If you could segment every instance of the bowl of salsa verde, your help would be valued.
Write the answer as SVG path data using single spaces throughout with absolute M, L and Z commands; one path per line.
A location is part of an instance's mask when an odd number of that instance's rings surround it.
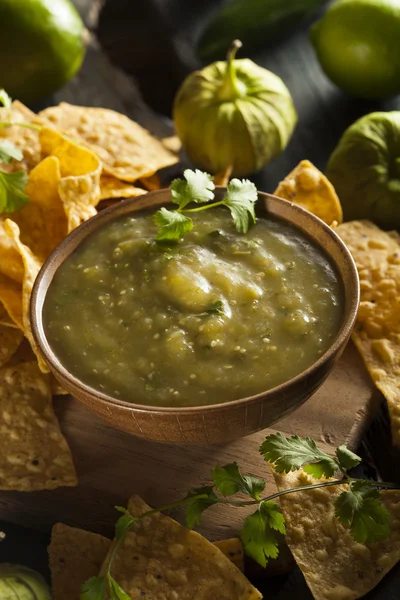
M 162 190 L 124 201 L 104 210 L 74 231 L 60 244 L 46 262 L 36 280 L 31 301 L 31 318 L 34 337 L 49 367 L 62 386 L 101 417 L 121 430 L 158 442 L 201 445 L 227 442 L 264 428 L 301 406 L 325 380 L 350 337 L 359 301 L 359 287 L 356 269 L 350 253 L 334 231 L 311 213 L 287 201 L 258 191 L 257 218 L 244 234 L 238 230 L 227 207 L 222 204 L 226 188 L 214 188 L 216 208 L 190 211 L 191 229 L 175 241 L 159 239 L 160 225 L 167 219 L 168 232 L 185 222 L 178 212 L 166 214 L 171 207 L 171 190 Z M 153 218 L 157 211 L 161 221 Z

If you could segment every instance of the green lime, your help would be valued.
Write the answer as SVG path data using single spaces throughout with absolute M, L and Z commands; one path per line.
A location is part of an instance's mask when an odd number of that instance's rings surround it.
M 400 92 L 400 0 L 339 0 L 330 6 L 323 18 L 311 28 L 311 39 L 322 67 L 329 78 L 341 88 L 351 95 L 362 98 L 388 98 Z
M 0 87 L 4 88 L 12 97 L 27 103 L 33 102 L 53 92 L 65 84 L 80 68 L 85 52 L 84 36 L 85 30 L 82 20 L 74 7 L 69 0 L 0 0 Z

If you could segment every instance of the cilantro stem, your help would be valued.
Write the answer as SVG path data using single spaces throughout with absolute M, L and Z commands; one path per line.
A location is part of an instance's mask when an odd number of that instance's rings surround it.
M 186 213 L 193 213 L 198 212 L 212 208 L 216 207 L 217 206 L 223 205 L 226 203 L 223 201 L 219 201 L 211 204 L 207 204 L 196 208 L 182 210 L 178 209 L 177 212 Z
M 21 122 L 5 121 L 0 121 L 0 127 L 19 126 L 31 129 L 38 131 L 41 129 L 41 126 L 30 123 Z

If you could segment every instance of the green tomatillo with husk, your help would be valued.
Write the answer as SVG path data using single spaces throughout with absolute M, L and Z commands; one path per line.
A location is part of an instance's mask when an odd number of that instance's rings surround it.
M 344 133 L 330 158 L 327 169 L 327 176 L 334 186 L 341 202 L 345 220 L 368 219 L 385 229 L 400 228 L 400 111 L 376 112 L 363 116 L 350 126 Z
M 190 160 L 197 166 L 211 173 L 220 173 L 232 169 L 232 176 L 244 176 L 258 171 L 286 148 L 297 121 L 297 116 L 289 90 L 278 76 L 247 59 L 235 59 L 236 52 L 242 43 L 236 39 L 228 53 L 227 61 L 219 61 L 189 75 L 178 90 L 174 104 L 173 115 L 177 133 Z

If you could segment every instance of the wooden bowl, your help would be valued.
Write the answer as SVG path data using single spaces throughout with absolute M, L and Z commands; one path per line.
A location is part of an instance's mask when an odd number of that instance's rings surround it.
M 31 319 L 33 335 L 50 369 L 63 387 L 94 412 L 116 428 L 146 439 L 173 444 L 202 445 L 225 443 L 268 427 L 300 406 L 315 392 L 329 374 L 348 341 L 355 321 L 359 300 L 359 282 L 355 264 L 347 248 L 333 230 L 309 212 L 285 200 L 260 192 L 257 206 L 259 213 L 278 217 L 294 225 L 308 236 L 332 261 L 343 283 L 345 297 L 342 322 L 336 337 L 330 347 L 311 367 L 284 383 L 259 394 L 221 404 L 197 407 L 180 407 L 174 408 L 139 405 L 114 398 L 102 393 L 83 383 L 69 372 L 61 363 L 53 351 L 46 337 L 42 319 L 44 302 L 48 288 L 57 269 L 70 254 L 95 230 L 117 217 L 153 207 L 157 208 L 170 202 L 170 190 L 161 190 L 123 201 L 101 212 L 71 233 L 53 252 L 42 267 L 34 286 L 31 301 Z M 216 197 L 224 192 L 224 188 L 217 188 Z

